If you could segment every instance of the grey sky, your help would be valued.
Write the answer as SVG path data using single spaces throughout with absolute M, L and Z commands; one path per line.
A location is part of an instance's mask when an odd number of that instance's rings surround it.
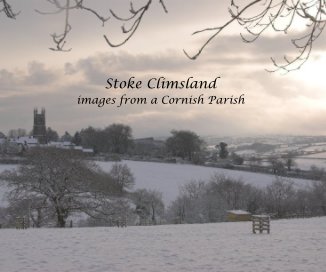
M 135 137 L 167 135 L 171 129 L 191 129 L 202 135 L 241 135 L 269 133 L 310 134 L 326 134 L 326 95 L 324 91 L 323 72 L 326 59 L 324 36 L 317 44 L 309 62 L 299 71 L 284 76 L 277 73 L 270 74 L 263 70 L 271 67 L 270 57 L 282 58 L 284 54 L 292 51 L 289 41 L 281 37 L 266 36 L 254 44 L 243 44 L 239 36 L 240 28 L 235 25 L 230 30 L 210 44 L 197 61 L 188 60 L 183 54 L 182 48 L 194 53 L 202 43 L 205 36 L 190 36 L 193 31 L 222 23 L 228 16 L 226 7 L 229 1 L 206 0 L 200 1 L 167 0 L 168 14 L 164 13 L 160 5 L 156 4 L 142 23 L 138 31 L 127 45 L 115 49 L 108 47 L 103 39 L 103 34 L 109 34 L 116 41 L 120 39 L 119 26 L 112 21 L 102 28 L 99 21 L 85 13 L 72 15 L 72 31 L 66 47 L 73 47 L 70 53 L 53 52 L 47 49 L 52 46 L 49 34 L 61 30 L 63 22 L 60 15 L 43 16 L 34 12 L 35 7 L 45 10 L 50 6 L 45 1 L 37 0 L 24 1 L 12 0 L 13 7 L 22 12 L 15 21 L 6 19 L 2 13 L 0 16 L 1 46 L 0 59 L 0 131 L 6 132 L 11 128 L 21 127 L 30 130 L 32 126 L 32 112 L 34 107 L 45 107 L 47 111 L 47 125 L 62 133 L 66 130 L 72 133 L 89 125 L 103 127 L 115 122 L 127 123 L 133 128 Z M 109 91 L 104 88 L 106 80 L 110 76 L 125 80 L 132 76 L 145 80 L 153 76 L 164 76 L 170 79 L 184 79 L 191 76 L 201 79 L 212 79 L 217 76 L 221 76 L 218 88 L 213 92 L 222 96 L 246 94 L 246 105 L 230 105 L 220 106 L 196 105 L 170 106 L 164 105 L 126 106 L 122 108 L 107 105 L 102 108 L 89 105 L 77 105 L 77 96 L 107 97 L 124 93 L 117 91 Z M 108 15 L 105 3 L 111 3 L 110 7 L 118 12 L 124 13 L 129 1 L 99 1 L 87 1 Z M 137 91 L 139 96 L 151 96 L 150 90 Z

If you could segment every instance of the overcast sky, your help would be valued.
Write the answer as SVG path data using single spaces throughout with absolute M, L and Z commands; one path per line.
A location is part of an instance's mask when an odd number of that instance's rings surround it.
M 263 69 L 272 68 L 270 57 L 282 59 L 283 55 L 291 52 L 292 48 L 288 40 L 283 37 L 267 34 L 254 44 L 243 44 L 239 35 L 241 28 L 235 25 L 211 43 L 196 61 L 187 59 L 182 50 L 194 53 L 201 45 L 206 35 L 191 36 L 191 32 L 207 27 L 216 26 L 228 20 L 227 0 L 165 0 L 169 13 L 165 14 L 158 1 L 153 1 L 152 9 L 146 14 L 137 32 L 126 45 L 118 48 L 110 48 L 103 39 L 103 34 L 107 34 L 114 41 L 119 42 L 122 38 L 119 24 L 113 20 L 108 21 L 105 27 L 94 17 L 84 11 L 77 10 L 71 14 L 72 30 L 67 40 L 67 48 L 72 48 L 71 53 L 53 52 L 47 48 L 52 47 L 50 33 L 60 33 L 64 23 L 62 15 L 40 15 L 33 10 L 53 11 L 50 4 L 43 0 L 18 1 L 11 0 L 12 6 L 20 13 L 16 20 L 9 20 L 1 12 L 0 17 L 1 45 L 0 58 L 0 131 L 7 133 L 10 128 L 24 128 L 30 131 L 33 125 L 33 107 L 46 108 L 47 125 L 56 130 L 61 134 L 66 130 L 72 133 L 90 125 L 102 128 L 113 123 L 123 123 L 132 126 L 135 137 L 156 136 L 167 136 L 172 129 L 187 129 L 195 131 L 201 135 L 214 135 L 225 136 L 229 135 L 294 134 L 317 135 L 326 134 L 326 99 L 325 84 L 323 80 L 326 57 L 325 40 L 324 35 L 316 44 L 311 58 L 301 70 L 285 75 L 278 73 L 268 73 Z M 112 91 L 104 88 L 108 77 L 127 79 L 132 75 L 144 81 L 154 76 L 164 76 L 170 79 L 183 80 L 193 75 L 196 79 L 213 79 L 220 75 L 217 89 L 209 92 L 218 96 L 225 96 L 245 94 L 246 105 L 184 105 L 180 106 L 156 105 L 130 105 L 119 108 L 110 104 L 100 108 L 94 105 L 77 105 L 77 99 L 80 95 L 92 97 L 109 97 L 118 96 L 124 93 L 147 97 L 154 96 L 153 92 L 145 89 L 137 91 Z M 129 1 L 113 0 L 101 1 L 87 1 L 104 16 L 109 15 L 109 7 L 123 16 L 127 14 Z M 155 95 L 176 94 L 176 91 L 155 92 Z M 198 94 L 199 91 L 186 91 L 183 95 Z

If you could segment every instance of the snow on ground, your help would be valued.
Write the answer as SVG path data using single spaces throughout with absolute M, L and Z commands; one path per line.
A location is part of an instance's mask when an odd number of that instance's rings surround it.
M 231 170 L 210 167 L 191 165 L 148 162 L 132 161 L 123 161 L 120 163 L 126 163 L 135 177 L 135 189 L 145 188 L 146 189 L 154 189 L 163 193 L 163 201 L 167 204 L 176 199 L 180 186 L 192 180 L 201 180 L 208 181 L 215 173 L 242 180 L 243 182 L 257 186 L 265 186 L 272 183 L 275 179 L 275 176 L 265 174 L 248 172 Z M 109 171 L 114 163 L 115 162 L 98 162 L 98 164 L 104 171 Z M 299 186 L 305 186 L 310 184 L 310 181 L 299 179 L 290 179 Z M 5 194 L 6 188 L 0 184 L 0 206 L 4 205 L 3 195 Z M 6 169 L 12 169 L 18 166 L 10 165 L 0 165 L 0 172 Z
M 11 170 L 17 167 L 17 165 L 9 164 L 0 164 L 0 173 L 6 170 Z
M 153 189 L 157 190 L 163 193 L 163 199 L 166 204 L 176 199 L 180 186 L 192 180 L 201 180 L 208 181 L 215 173 L 220 174 L 237 179 L 241 179 L 243 182 L 257 186 L 265 186 L 270 184 L 275 180 L 275 176 L 265 174 L 248 172 L 231 170 L 209 167 L 181 164 L 175 164 L 135 161 L 124 161 L 121 163 L 126 163 L 135 177 L 136 184 L 135 185 L 136 189 L 140 188 Z M 114 163 L 115 162 L 98 162 L 98 165 L 105 171 L 109 171 Z M 299 186 L 305 186 L 310 184 L 310 181 L 299 179 L 290 179 Z
M 321 168 L 325 168 L 326 170 L 326 152 L 323 152 L 319 153 L 306 155 L 300 156 L 302 157 L 297 157 L 294 159 L 297 167 L 303 170 L 310 170 L 311 166 L 313 165 Z
M 323 143 L 320 143 L 316 144 L 312 144 L 311 146 L 303 148 L 300 150 L 307 151 L 313 151 L 326 149 L 326 145 Z
M 322 153 L 317 153 L 313 154 L 305 155 L 302 157 L 309 158 L 324 159 L 326 159 L 326 152 L 320 152 Z
M 210 271 L 223 272 L 250 272 L 254 271 L 287 272 L 324 272 L 326 265 L 326 217 L 321 218 L 280 220 L 271 222 L 271 234 L 251 234 L 251 222 L 184 225 L 150 226 L 144 227 L 110 228 L 39 229 L 16 230 L 12 229 L 0 229 L 0 271 L 7 272 L 21 271 L 30 272 L 134 272 L 142 271 L 155 272 L 179 272 L 183 271 L 206 272 Z
M 243 156 L 257 155 L 256 154 L 258 153 L 254 150 L 250 149 L 245 149 L 247 150 L 242 150 L 234 152 L 238 155 Z
M 310 158 L 312 159 L 306 158 L 301 158 L 299 157 L 294 159 L 296 166 L 297 167 L 302 170 L 310 170 L 312 165 L 317 167 L 326 169 L 326 158 L 324 159 L 318 159 Z

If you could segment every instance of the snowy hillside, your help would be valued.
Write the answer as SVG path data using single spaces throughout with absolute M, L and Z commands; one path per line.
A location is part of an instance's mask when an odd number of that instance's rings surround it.
M 223 169 L 192 165 L 174 164 L 146 162 L 132 161 L 124 161 L 121 163 L 126 163 L 135 177 L 136 183 L 136 188 L 140 188 L 155 189 L 163 193 L 163 198 L 165 203 L 169 203 L 177 197 L 179 187 L 184 184 L 192 180 L 209 180 L 212 175 L 216 174 L 223 174 L 226 176 L 241 180 L 246 183 L 258 186 L 265 186 L 272 183 L 275 179 L 275 176 L 271 175 L 256 173 Z M 291 179 L 297 186 L 306 186 L 310 184 L 310 181 L 299 179 Z M 109 171 L 114 162 L 98 162 L 104 171 Z
M 148 227 L 107 228 L 40 229 L 32 229 L 22 230 L 4 229 L 0 230 L 0 271 L 7 272 L 21 271 L 28 272 L 127 272 L 147 271 L 151 272 L 172 271 L 197 271 L 238 272 L 267 271 L 282 272 L 324 272 L 326 265 L 326 217 L 322 218 L 271 221 L 271 234 L 251 234 L 251 222 L 206 224 L 200 225 L 175 225 Z
M 163 193 L 163 201 L 167 204 L 176 199 L 178 192 L 180 186 L 192 180 L 209 180 L 212 175 L 216 174 L 223 174 L 229 177 L 242 180 L 243 182 L 258 186 L 265 186 L 272 183 L 275 179 L 275 176 L 271 175 L 256 173 L 231 170 L 200 166 L 192 165 L 145 162 L 133 161 L 124 161 L 121 163 L 126 163 L 135 177 L 136 185 L 135 183 L 135 188 L 155 189 Z M 113 162 L 98 162 L 99 165 L 103 170 L 108 171 L 112 168 Z M 291 179 L 299 186 L 306 186 L 310 184 L 310 181 L 299 179 Z M 0 165 L 0 172 L 6 169 L 12 169 L 16 166 L 10 165 Z M 4 204 L 1 199 L 5 191 L 4 187 L 0 185 L 0 204 Z

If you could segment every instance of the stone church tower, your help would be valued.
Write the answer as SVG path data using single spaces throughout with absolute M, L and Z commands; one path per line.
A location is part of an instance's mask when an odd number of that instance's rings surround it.
M 33 137 L 39 140 L 39 144 L 46 144 L 47 142 L 46 131 L 46 127 L 45 110 L 46 109 L 42 108 L 41 113 L 38 113 L 38 109 L 36 107 L 34 110 L 34 118 L 33 133 Z

